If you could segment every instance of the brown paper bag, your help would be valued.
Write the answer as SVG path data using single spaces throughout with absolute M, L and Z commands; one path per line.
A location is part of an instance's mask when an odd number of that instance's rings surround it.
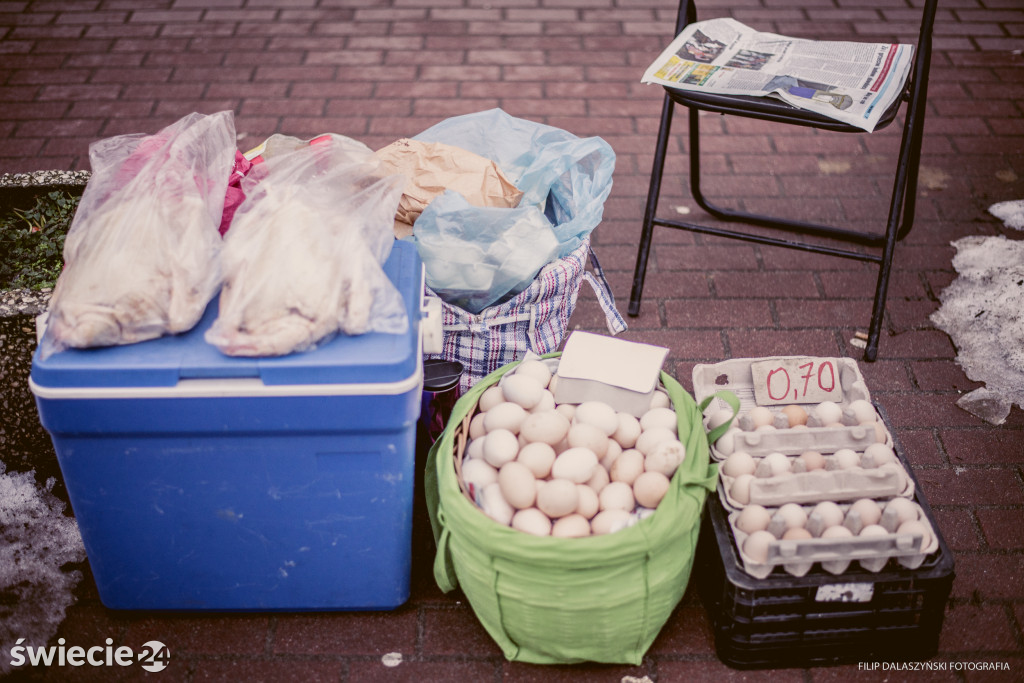
M 403 138 L 377 151 L 376 154 L 383 164 L 385 172 L 405 175 L 408 180 L 395 216 L 395 236 L 401 238 L 412 235 L 414 222 L 433 199 L 448 189 L 458 191 L 472 205 L 482 207 L 515 208 L 523 195 L 493 161 L 458 147 L 441 143 L 429 143 Z

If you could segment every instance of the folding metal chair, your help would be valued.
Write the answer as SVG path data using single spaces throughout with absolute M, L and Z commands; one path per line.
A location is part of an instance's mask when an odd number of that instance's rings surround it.
M 894 121 L 903 102 L 907 104 L 885 233 L 871 233 L 724 208 L 711 203 L 701 191 L 699 111 L 706 111 L 832 131 L 865 134 L 864 130 L 810 111 L 793 107 L 779 100 L 763 97 L 706 94 L 666 87 L 661 118 L 628 311 L 631 316 L 638 315 L 654 227 L 661 226 L 845 258 L 876 263 L 879 267 L 870 326 L 864 356 L 865 361 L 874 361 L 877 353 L 895 244 L 910 232 L 914 218 L 916 189 L 922 139 L 933 26 L 938 0 L 925 0 L 918 41 L 911 70 L 902 94 L 883 115 L 875 130 L 880 130 Z M 677 103 L 689 109 L 690 192 L 697 205 L 710 215 L 725 221 L 755 225 L 806 235 L 820 236 L 878 249 L 868 253 L 793 239 L 787 239 L 656 217 L 674 109 Z M 675 36 L 696 20 L 695 0 L 680 0 Z

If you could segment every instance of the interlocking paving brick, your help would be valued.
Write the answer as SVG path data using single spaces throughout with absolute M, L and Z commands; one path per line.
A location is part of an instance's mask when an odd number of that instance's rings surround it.
M 0 2 L 0 172 L 88 168 L 88 144 L 101 136 L 156 131 L 191 111 L 234 110 L 240 149 L 249 149 L 274 132 L 303 137 L 334 131 L 378 148 L 458 114 L 496 107 L 585 136 L 602 136 L 617 153 L 614 184 L 593 242 L 623 314 L 628 303 L 663 89 L 639 83 L 641 73 L 671 36 L 674 6 L 647 0 L 246 0 Z M 1024 32 L 1024 13 L 1018 0 L 941 0 L 936 36 L 914 231 L 897 247 L 878 362 L 860 364 L 871 392 L 888 417 L 956 558 L 956 578 L 936 661 L 1003 661 L 1024 668 L 1021 516 L 1024 511 L 1024 413 L 1015 407 L 1005 425 L 994 427 L 956 407 L 957 398 L 981 384 L 966 378 L 948 337 L 929 322 L 943 289 L 954 280 L 952 242 L 966 235 L 1001 235 L 1020 240 L 986 212 L 990 204 L 1024 194 L 1024 77 L 1016 49 Z M 541 666 L 507 663 L 458 591 L 443 595 L 432 578 L 433 545 L 428 532 L 414 544 L 411 603 L 394 612 L 248 615 L 126 614 L 103 609 L 88 568 L 59 634 L 78 641 L 165 639 L 175 656 L 161 680 L 545 680 L 724 680 L 875 681 L 880 674 L 848 666 L 743 673 L 718 662 L 704 608 L 688 593 L 641 666 Z M 658 228 L 654 238 L 641 311 L 622 338 L 670 347 L 666 368 L 690 389 L 692 366 L 731 357 L 806 354 L 861 356 L 849 340 L 867 325 L 877 274 L 875 265 Z M 858 229 L 880 231 L 899 139 L 896 126 L 867 136 L 839 136 L 708 114 L 701 116 L 704 189 L 718 203 Z M 915 8 L 900 0 L 740 0 L 702 8 L 702 17 L 730 15 L 760 29 L 820 38 L 913 39 Z M 675 120 L 661 210 L 717 226 L 689 198 L 686 122 Z M 583 286 L 569 328 L 605 332 L 604 315 L 589 287 Z M 61 680 L 138 680 L 139 669 L 105 671 L 61 671 Z M 913 680 L 1003 681 L 997 673 L 932 671 Z

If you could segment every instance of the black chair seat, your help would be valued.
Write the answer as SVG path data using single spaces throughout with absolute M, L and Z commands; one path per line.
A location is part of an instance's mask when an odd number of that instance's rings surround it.
M 691 91 L 664 86 L 665 93 L 676 103 L 691 108 L 715 113 L 752 118 L 780 123 L 810 127 L 837 132 L 864 133 L 863 129 L 851 125 L 806 109 L 794 107 L 782 100 L 772 97 L 737 95 L 724 95 Z M 879 120 L 875 127 L 876 131 L 883 129 L 894 121 L 906 96 L 906 89 L 904 95 L 895 99 Z

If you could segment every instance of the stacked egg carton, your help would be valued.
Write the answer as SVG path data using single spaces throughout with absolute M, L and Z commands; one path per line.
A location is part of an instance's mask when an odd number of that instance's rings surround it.
M 803 576 L 816 564 L 830 574 L 843 574 L 854 561 L 867 571 L 878 572 L 893 558 L 902 567 L 915 568 L 939 548 L 937 532 L 922 507 L 914 502 L 914 481 L 894 451 L 892 436 L 876 410 L 857 364 L 851 359 L 834 359 L 842 389 L 842 402 L 760 407 L 754 399 L 751 363 L 768 359 L 739 359 L 694 368 L 694 390 L 698 400 L 724 389 L 733 392 L 741 402 L 738 414 L 721 399 L 713 400 L 704 412 L 708 431 L 732 420 L 731 428 L 712 446 L 711 456 L 719 462 L 719 493 L 745 572 L 762 579 L 779 567 L 793 576 Z

